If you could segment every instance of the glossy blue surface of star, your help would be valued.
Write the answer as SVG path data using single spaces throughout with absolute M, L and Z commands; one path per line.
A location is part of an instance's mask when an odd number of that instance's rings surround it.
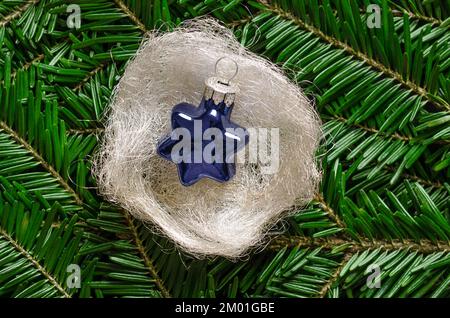
M 157 151 L 160 156 L 177 164 L 179 179 L 184 186 L 189 186 L 204 178 L 209 178 L 221 182 L 229 181 L 236 172 L 235 161 L 235 154 L 249 142 L 249 136 L 247 130 L 231 121 L 232 106 L 227 106 L 222 102 L 216 105 L 212 99 L 207 100 L 203 99 L 198 106 L 186 103 L 181 103 L 172 108 L 171 121 L 172 132 L 158 143 Z

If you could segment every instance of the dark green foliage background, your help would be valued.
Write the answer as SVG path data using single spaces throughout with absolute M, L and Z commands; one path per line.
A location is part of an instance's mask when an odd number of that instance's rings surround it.
M 254 297 L 450 297 L 450 292 L 450 79 L 450 2 L 446 0 L 304 0 L 243 1 L 239 0 L 117 0 L 113 1 L 5 0 L 0 2 L 0 297 L 127 297 L 131 296 Z M 277 63 L 298 83 L 315 103 L 320 113 L 326 138 L 319 153 L 324 171 L 320 192 L 311 204 L 278 226 L 284 233 L 243 260 L 233 261 L 220 258 L 199 260 L 181 253 L 166 239 L 153 235 L 145 226 L 98 196 L 90 172 L 90 160 L 102 133 L 101 119 L 114 87 L 147 31 L 157 28 L 171 28 L 184 20 L 209 13 L 232 29 L 243 45 Z M 66 8 L 72 2 L 81 7 L 81 29 L 68 29 Z M 366 6 L 377 3 L 381 9 L 381 28 L 368 28 Z M 81 289 L 72 288 L 67 284 L 69 263 L 82 266 Z M 381 270 L 381 288 L 368 288 L 365 281 L 376 263 Z

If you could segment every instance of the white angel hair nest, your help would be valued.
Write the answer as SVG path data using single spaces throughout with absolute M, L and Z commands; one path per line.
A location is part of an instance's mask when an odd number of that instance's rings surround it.
M 242 256 L 250 247 L 260 244 L 269 228 L 295 204 L 305 204 L 313 198 L 321 175 L 315 160 L 315 152 L 321 136 L 319 119 L 313 108 L 297 86 L 289 81 L 275 65 L 243 48 L 237 41 L 231 31 L 211 19 L 202 19 L 187 22 L 173 32 L 151 34 L 128 67 L 117 88 L 114 100 L 110 106 L 104 138 L 95 162 L 94 171 L 98 181 L 99 191 L 108 199 L 120 205 L 141 220 L 153 225 L 185 250 L 197 256 L 206 255 L 219 255 L 231 258 Z M 198 105 L 202 97 L 205 79 L 214 75 L 215 62 L 223 55 L 237 61 L 240 70 L 234 80 L 240 90 L 236 97 L 232 120 L 244 127 L 280 128 L 279 170 L 274 174 L 263 174 L 261 170 L 263 164 L 238 163 L 236 167 L 237 173 L 231 181 L 222 184 L 205 178 L 192 186 L 186 187 L 179 183 L 176 165 L 161 158 L 156 151 L 158 140 L 170 131 L 170 116 L 172 107 L 181 101 Z

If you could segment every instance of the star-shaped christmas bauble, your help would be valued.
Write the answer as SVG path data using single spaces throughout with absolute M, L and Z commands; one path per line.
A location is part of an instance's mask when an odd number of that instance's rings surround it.
M 204 178 L 209 178 L 221 182 L 229 181 L 234 175 L 236 171 L 235 161 L 236 153 L 248 143 L 249 139 L 248 131 L 244 128 L 231 121 L 230 117 L 234 103 L 234 87 L 220 82 L 217 78 L 213 78 L 208 81 L 204 97 L 198 106 L 186 103 L 181 103 L 172 108 L 171 121 L 172 132 L 159 142 L 157 150 L 162 157 L 177 164 L 180 181 L 184 186 L 189 186 Z

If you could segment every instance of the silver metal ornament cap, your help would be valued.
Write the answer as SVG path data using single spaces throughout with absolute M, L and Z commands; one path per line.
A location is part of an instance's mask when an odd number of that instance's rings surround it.
M 234 102 L 236 94 L 239 90 L 236 84 L 223 79 L 218 77 L 209 77 L 205 82 L 205 87 L 204 96 L 205 100 L 212 99 L 216 105 L 222 102 L 227 106 L 231 106 Z
M 230 81 L 238 74 L 238 66 L 235 60 L 225 56 L 223 56 L 216 61 L 215 66 L 215 74 L 217 75 L 206 79 L 205 84 L 204 98 L 207 100 L 212 99 L 216 105 L 223 102 L 227 106 L 229 107 L 233 105 L 235 97 L 239 90 L 236 84 Z M 220 62 L 226 60 L 230 60 L 234 65 L 234 72 L 230 78 L 226 79 L 222 76 L 217 76 L 218 72 L 218 66 Z

